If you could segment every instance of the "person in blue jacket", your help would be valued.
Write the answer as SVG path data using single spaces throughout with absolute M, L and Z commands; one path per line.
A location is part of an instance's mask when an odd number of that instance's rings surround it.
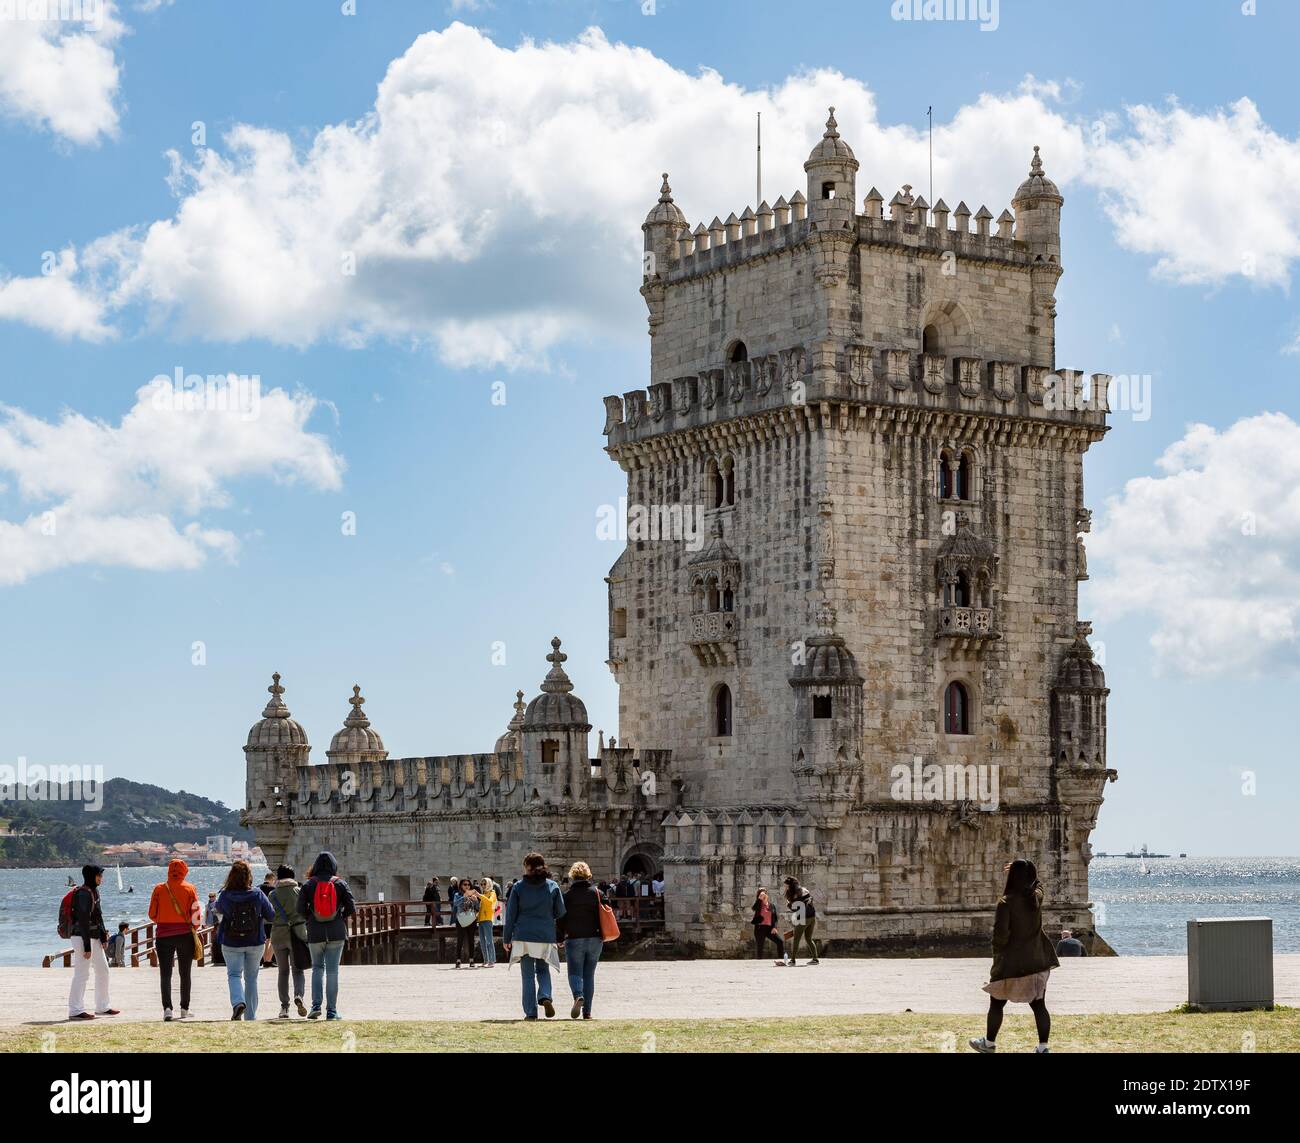
M 255 1021 L 258 999 L 257 978 L 269 924 L 275 918 L 274 910 L 263 892 L 253 885 L 251 866 L 245 861 L 239 860 L 234 862 L 213 908 L 220 918 L 216 940 L 221 946 L 226 967 L 232 1012 L 231 1020 Z
M 522 974 L 522 1001 L 526 1020 L 537 1020 L 539 1002 L 548 1019 L 554 1017 L 550 968 L 560 970 L 556 922 L 567 913 L 559 885 L 552 879 L 541 854 L 532 851 L 524 858 L 524 877 L 517 882 L 509 897 L 503 929 L 503 944 L 512 964 L 519 962 Z

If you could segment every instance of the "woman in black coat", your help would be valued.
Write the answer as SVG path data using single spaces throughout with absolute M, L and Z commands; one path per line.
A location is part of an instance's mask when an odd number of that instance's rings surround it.
M 1051 969 L 1059 965 L 1053 944 L 1042 928 L 1042 905 L 1044 894 L 1033 863 L 1024 859 L 1017 859 L 1004 867 L 1007 877 L 1003 894 L 996 907 L 992 944 L 993 962 L 989 983 L 983 989 L 991 996 L 985 1036 L 968 1041 L 971 1047 L 981 1053 L 994 1053 L 1006 1003 L 1010 1001 L 1029 1003 L 1034 1015 L 1039 1041 L 1035 1052 L 1047 1053 L 1051 1019 L 1045 1003 L 1045 992 Z

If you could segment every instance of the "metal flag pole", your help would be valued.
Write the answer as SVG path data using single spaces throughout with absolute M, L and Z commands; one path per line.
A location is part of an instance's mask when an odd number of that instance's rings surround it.
M 934 201 L 933 182 L 933 134 L 932 111 L 932 105 L 927 108 L 927 116 L 929 123 L 929 198 L 932 205 Z
M 756 160 L 757 164 L 756 175 L 756 203 L 755 210 L 762 203 L 761 182 L 761 111 L 757 113 L 757 145 Z

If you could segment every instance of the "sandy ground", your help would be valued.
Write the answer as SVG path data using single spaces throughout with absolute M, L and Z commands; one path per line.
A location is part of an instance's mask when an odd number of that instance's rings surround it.
M 644 1019 L 832 1015 L 881 1012 L 974 1013 L 984 1011 L 988 960 L 936 959 L 829 959 L 816 966 L 777 969 L 768 961 L 608 962 L 598 969 L 595 1011 L 599 1017 Z M 339 1006 L 343 1017 L 356 1020 L 454 1020 L 517 1019 L 521 1013 L 519 968 L 459 969 L 444 965 L 343 966 Z M 1187 1001 L 1187 966 L 1185 957 L 1115 957 L 1066 960 L 1052 976 L 1047 996 L 1051 1010 L 1064 1014 L 1156 1012 L 1168 1010 Z M 37 1025 L 65 1020 L 70 969 L 0 967 L 0 1026 Z M 143 967 L 111 969 L 111 1004 L 123 1011 L 117 1021 L 161 1019 L 158 970 Z M 199 1019 L 228 1019 L 230 1012 L 224 968 L 195 969 L 192 1008 Z M 1275 999 L 1278 1004 L 1300 1006 L 1300 954 L 1275 955 Z M 274 969 L 260 975 L 259 1020 L 278 1015 Z M 564 1017 L 572 998 L 562 973 L 554 983 L 554 997 Z

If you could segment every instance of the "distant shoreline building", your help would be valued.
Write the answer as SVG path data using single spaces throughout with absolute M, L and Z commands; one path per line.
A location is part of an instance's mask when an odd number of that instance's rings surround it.
M 1106 375 L 1055 369 L 1055 326 L 1062 197 L 1037 157 L 1003 214 L 927 202 L 905 185 L 888 204 L 874 187 L 855 210 L 857 162 L 832 113 L 805 166 L 807 191 L 690 228 L 665 179 L 644 229 L 651 357 L 650 387 L 605 398 L 607 453 L 626 472 L 628 510 L 704 524 L 703 545 L 683 535 L 632 536 L 609 572 L 609 666 L 620 688 L 618 735 L 590 756 L 590 721 L 567 676 L 558 637 L 539 694 L 516 711 L 494 749 L 479 754 L 390 759 L 357 687 L 323 765 L 311 765 L 307 733 L 289 714 L 279 676 L 246 744 L 248 824 L 270 861 L 305 866 L 320 848 L 332 849 L 361 897 L 416 898 L 430 872 L 512 876 L 528 848 L 540 848 L 558 869 L 581 857 L 601 876 L 630 868 L 666 872 L 666 925 L 673 937 L 701 953 L 734 953 L 745 932 L 755 888 L 794 874 L 818 891 L 819 934 L 851 949 L 986 948 L 1005 860 L 1031 857 L 1049 889 L 1048 921 L 1089 936 L 1088 850 L 1107 780 L 1104 676 L 1077 616 L 1077 585 L 1086 575 L 1082 455 L 1106 433 Z

